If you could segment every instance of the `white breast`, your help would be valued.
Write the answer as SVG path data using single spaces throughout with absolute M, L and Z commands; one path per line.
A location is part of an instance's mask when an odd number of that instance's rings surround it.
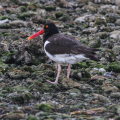
M 44 49 L 47 56 L 52 60 L 58 63 L 64 63 L 75 64 L 79 62 L 90 58 L 86 58 L 83 54 L 74 55 L 76 54 L 60 54 L 52 55 L 47 51 L 46 51 L 45 47 L 47 47 L 45 46 L 51 42 L 47 41 L 46 41 L 44 45 Z

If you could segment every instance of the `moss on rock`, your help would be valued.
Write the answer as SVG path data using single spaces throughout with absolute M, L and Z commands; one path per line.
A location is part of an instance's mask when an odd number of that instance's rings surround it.
M 33 12 L 27 11 L 29 12 L 24 12 L 18 16 L 20 17 L 18 18 L 25 20 L 28 16 L 28 18 L 34 16 L 36 14 Z
M 46 104 L 43 103 L 39 105 L 38 108 L 40 110 L 46 112 L 53 112 L 51 111 L 55 108 L 53 106 Z
M 56 19 L 57 18 L 61 18 L 59 17 L 63 16 L 63 12 L 59 11 L 57 12 L 55 12 Z
M 116 62 L 112 62 L 109 66 L 109 71 L 111 71 L 120 73 L 120 61 L 114 61 Z
M 79 62 L 78 65 L 80 68 L 87 68 L 88 67 L 86 63 L 87 62 Z
M 97 18 L 95 22 L 96 25 L 102 25 L 102 24 L 106 26 L 107 26 L 106 20 L 102 18 Z
M 12 20 L 12 18 L 7 16 L 0 16 L 0 20 L 3 20 L 7 19 Z
M 0 25 L 0 28 L 3 29 L 10 29 L 11 27 L 12 26 L 8 23 L 4 23 Z
M 35 11 L 38 7 L 39 9 L 39 5 L 34 3 L 30 3 L 32 4 L 29 4 L 27 8 L 30 10 L 34 10 Z
M 88 46 L 92 48 L 97 48 L 101 47 L 101 40 L 99 38 L 98 40 L 94 40 L 90 42 Z
M 26 91 L 27 92 L 19 93 L 16 92 L 8 94 L 8 96 L 6 96 L 14 102 L 21 103 L 29 102 L 27 101 L 31 100 L 32 97 L 30 93 Z
M 20 8 L 21 12 L 25 12 L 26 8 L 26 6 L 21 6 Z
M 31 115 L 29 116 L 24 120 L 38 120 L 40 119 L 35 116 Z
M 45 10 L 48 11 L 56 10 L 56 7 L 54 6 L 45 6 Z
M 7 76 L 13 79 L 17 79 L 28 78 L 26 77 L 30 76 L 30 72 L 20 70 L 14 69 L 11 70 L 6 73 L 6 77 Z
M 43 93 L 49 91 L 49 89 L 47 85 L 39 81 L 35 80 L 34 83 L 29 86 L 29 89 L 32 90 L 35 88 L 35 89 L 41 93 Z
M 66 15 L 63 15 L 63 16 L 58 19 L 62 21 L 66 21 L 70 18 Z
M 26 66 L 25 65 L 24 70 L 30 72 L 34 72 L 34 68 L 33 70 L 30 66 Z

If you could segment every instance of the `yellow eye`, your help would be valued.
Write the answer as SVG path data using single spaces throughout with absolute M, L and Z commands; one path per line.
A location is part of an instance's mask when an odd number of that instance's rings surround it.
M 48 28 L 50 26 L 46 25 L 45 28 Z

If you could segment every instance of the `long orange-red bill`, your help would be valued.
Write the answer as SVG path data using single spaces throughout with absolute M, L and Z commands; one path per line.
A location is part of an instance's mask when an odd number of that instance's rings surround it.
M 44 29 L 42 29 L 42 30 L 34 34 L 28 38 L 28 40 L 32 39 L 44 33 Z

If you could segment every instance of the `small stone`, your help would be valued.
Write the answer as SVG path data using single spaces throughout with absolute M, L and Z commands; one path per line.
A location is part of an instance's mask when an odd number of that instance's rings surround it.
M 99 72 L 105 72 L 107 71 L 103 68 L 101 68 L 100 67 Z

